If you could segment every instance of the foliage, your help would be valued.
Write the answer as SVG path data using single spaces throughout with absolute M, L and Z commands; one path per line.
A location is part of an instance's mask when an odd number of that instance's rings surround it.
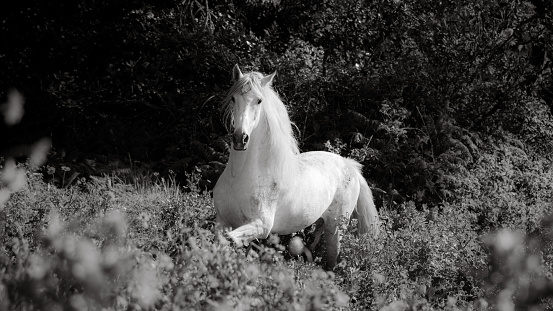
M 19 87 L 28 99 L 29 113 L 24 121 L 29 136 L 51 134 L 56 149 L 98 154 L 151 163 L 159 171 L 173 170 L 181 181 L 196 167 L 201 167 L 204 187 L 212 188 L 227 154 L 226 148 L 215 148 L 213 142 L 226 140 L 226 131 L 220 120 L 218 104 L 228 86 L 232 64 L 238 63 L 247 70 L 278 71 L 277 87 L 288 105 L 304 150 L 324 149 L 324 142 L 339 139 L 348 145 L 343 153 L 361 157 L 375 183 L 390 195 L 397 192 L 400 198 L 432 204 L 447 200 L 455 189 L 446 181 L 469 166 L 478 153 L 479 140 L 488 135 L 512 135 L 542 156 L 550 155 L 551 127 L 551 37 L 551 3 L 539 1 L 463 1 L 459 2 L 399 1 L 230 1 L 206 2 L 169 0 L 161 2 L 142 2 L 128 1 L 111 4 L 78 1 L 51 6 L 35 0 L 23 11 L 17 4 L 1 25 L 9 43 L 0 54 L 6 61 L 1 87 Z M 30 46 L 22 37 L 38 38 Z M 47 120 L 47 134 L 38 121 Z M 11 142 L 16 135 L 7 134 L 4 141 Z
M 317 268 L 284 263 L 282 255 L 273 248 L 268 248 L 247 257 L 243 250 L 238 250 L 223 238 L 197 225 L 209 227 L 213 211 L 210 197 L 201 193 L 191 184 L 192 192 L 184 193 L 173 181 L 139 185 L 130 187 L 117 181 L 115 177 L 107 177 L 100 183 L 86 183 L 83 188 L 59 189 L 43 182 L 34 175 L 29 175 L 28 186 L 15 194 L 5 207 L 5 216 L 11 222 L 2 221 L 1 273 L 3 310 L 40 309 L 74 309 L 106 307 L 119 310 L 130 308 L 157 309 L 203 309 L 207 307 L 223 310 L 230 306 L 271 310 L 282 309 L 304 310 L 323 307 L 339 309 L 347 304 L 348 299 L 333 282 L 333 276 Z
M 213 230 L 213 209 L 209 194 L 199 192 L 196 183 L 189 184 L 187 193 L 172 180 L 159 179 L 155 176 L 137 176 L 135 185 L 129 186 L 114 175 L 61 190 L 41 180 L 38 175 L 27 173 L 27 186 L 15 193 L 4 207 L 4 220 L 0 221 L 2 232 L 0 292 L 3 310 L 27 310 L 39 308 L 58 309 L 104 308 L 118 310 L 132 308 L 164 310 L 177 308 L 225 310 L 229 308 L 265 310 L 364 310 L 368 309 L 401 310 L 408 308 L 435 310 L 453 309 L 470 310 L 489 305 L 544 306 L 543 299 L 550 296 L 552 265 L 550 222 L 547 217 L 527 234 L 508 219 L 506 225 L 517 230 L 489 234 L 480 230 L 478 214 L 465 203 L 447 204 L 440 207 L 418 209 L 413 202 L 402 204 L 399 209 L 380 209 L 384 231 L 376 241 L 347 232 L 342 242 L 342 260 L 334 272 L 324 272 L 317 265 L 290 256 L 275 235 L 269 244 L 249 253 L 232 245 L 221 235 Z M 199 182 L 197 175 L 189 180 Z
M 406 203 L 399 212 L 381 210 L 385 225 L 385 235 L 379 239 L 371 242 L 364 238 L 359 241 L 350 237 L 345 241 L 343 269 L 344 273 L 342 281 L 347 293 L 357 299 L 356 310 L 379 309 L 401 301 L 415 308 L 445 309 L 452 300 L 457 301 L 457 306 L 466 309 L 472 302 L 482 295 L 481 281 L 476 272 L 485 268 L 485 251 L 480 242 L 477 233 L 471 230 L 474 215 L 458 208 L 458 206 L 446 206 L 430 210 L 425 208 L 422 212 L 418 211 L 413 203 Z M 362 299 L 368 295 L 371 299 Z
M 553 194 L 552 184 L 550 183 L 552 171 L 549 162 L 537 157 L 530 151 L 526 152 L 520 148 L 521 142 L 502 138 L 492 142 L 487 148 L 482 148 L 479 158 L 470 169 L 463 174 L 458 175 L 459 188 L 455 194 L 456 200 L 479 217 L 477 227 L 486 231 L 500 228 L 518 230 L 530 233 L 536 231 L 544 218 L 552 212 L 551 202 Z

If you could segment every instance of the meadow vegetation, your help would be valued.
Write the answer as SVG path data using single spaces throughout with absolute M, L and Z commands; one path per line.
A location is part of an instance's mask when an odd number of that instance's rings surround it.
M 0 310 L 539 310 L 552 309 L 553 281 L 553 103 L 552 99 L 553 1 L 423 1 L 419 0 L 197 1 L 123 1 L 109 2 L 62 0 L 52 3 L 37 1 L 11 2 L 1 18 L 0 71 L 0 111 L 3 117 L 0 135 Z M 302 151 L 325 150 L 355 159 L 364 165 L 364 174 L 374 192 L 382 223 L 382 234 L 375 240 L 357 236 L 353 228 L 344 236 L 340 264 L 332 271 L 321 270 L 324 249 L 315 249 L 313 264 L 287 252 L 288 236 L 271 236 L 253 252 L 234 246 L 215 230 L 211 190 L 227 160 L 230 141 L 218 108 L 229 86 L 231 68 L 237 62 L 244 71 L 278 72 L 274 85 L 290 111 Z M 308 242 L 313 238 L 309 228 L 296 234 Z
M 344 238 L 340 265 L 333 271 L 322 271 L 320 261 L 323 253 L 317 250 L 315 263 L 309 263 L 304 258 L 291 256 L 283 245 L 287 237 L 271 236 L 257 251 L 246 253 L 246 248 L 238 248 L 214 230 L 214 212 L 210 192 L 198 189 L 199 175 L 190 175 L 186 187 L 179 186 L 173 177 L 165 178 L 155 174 L 136 173 L 77 179 L 72 187 L 60 188 L 29 166 L 10 167 L 10 161 L 4 161 L 1 178 L 11 195 L 0 211 L 0 298 L 2 310 L 81 310 L 90 309 L 125 310 L 448 310 L 512 310 L 522 308 L 547 308 L 552 286 L 552 223 L 547 196 L 553 194 L 551 186 L 543 186 L 540 193 L 533 192 L 532 202 L 509 200 L 511 195 L 521 198 L 527 189 L 522 188 L 512 195 L 504 185 L 492 197 L 476 201 L 474 197 L 466 194 L 458 202 L 446 203 L 437 208 L 419 207 L 413 202 L 381 207 L 384 233 L 376 240 L 349 232 Z M 534 176 L 520 170 L 512 179 L 523 179 L 531 186 L 552 174 L 533 168 L 541 173 Z M 491 163 L 483 161 L 488 175 L 500 174 L 510 162 L 496 163 L 497 171 L 489 170 Z M 478 176 L 479 167 L 461 183 L 486 181 Z M 514 208 L 493 209 L 499 200 L 508 200 Z M 486 183 L 482 182 L 477 191 L 491 192 Z M 23 177 L 12 178 L 14 170 Z M 307 231 L 301 235 L 309 239 Z

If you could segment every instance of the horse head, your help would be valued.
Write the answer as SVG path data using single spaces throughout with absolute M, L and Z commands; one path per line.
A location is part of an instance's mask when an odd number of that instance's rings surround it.
M 262 104 L 264 98 L 263 93 L 263 89 L 270 85 L 276 73 L 264 77 L 257 73 L 250 73 L 245 76 L 236 64 L 233 69 L 234 92 L 230 95 L 230 99 L 232 108 L 233 142 L 233 149 L 239 151 L 243 151 L 247 149 L 252 131 L 257 127 L 261 118 Z

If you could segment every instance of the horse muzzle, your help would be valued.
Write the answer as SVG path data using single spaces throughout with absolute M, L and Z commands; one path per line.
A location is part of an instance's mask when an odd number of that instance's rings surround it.
M 242 151 L 246 150 L 248 145 L 249 139 L 249 135 L 245 133 L 239 132 L 235 132 L 233 135 L 233 146 L 234 150 L 241 151 Z

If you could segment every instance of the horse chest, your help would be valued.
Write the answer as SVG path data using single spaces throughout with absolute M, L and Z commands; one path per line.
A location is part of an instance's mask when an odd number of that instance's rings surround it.
M 276 189 L 276 183 L 264 180 L 261 178 L 256 179 L 240 178 L 229 178 L 219 187 L 218 191 L 225 199 L 220 201 L 217 208 L 222 217 L 234 228 L 245 224 L 255 219 L 259 218 L 260 214 L 265 213 L 269 213 L 275 202 L 278 196 Z

